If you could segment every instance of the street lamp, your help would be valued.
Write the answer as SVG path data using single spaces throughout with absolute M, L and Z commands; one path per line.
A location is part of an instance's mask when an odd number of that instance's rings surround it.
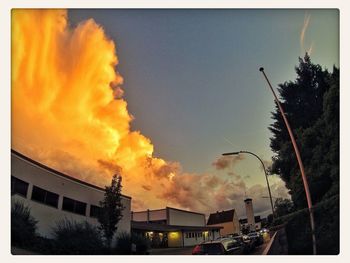
M 275 218 L 274 213 L 272 198 L 271 193 L 270 187 L 266 170 L 265 166 L 262 160 L 255 154 L 251 152 L 247 151 L 241 151 L 237 152 L 233 152 L 225 153 L 221 154 L 224 156 L 238 155 L 242 153 L 245 153 L 250 154 L 256 157 L 261 163 L 264 171 L 267 184 L 269 195 L 270 201 L 272 212 L 273 218 Z
M 259 71 L 262 72 L 262 73 L 266 80 L 272 92 L 280 111 L 286 126 L 293 146 L 297 159 L 299 166 L 305 190 L 308 207 L 310 218 L 310 222 L 312 235 L 313 247 L 313 254 L 316 255 L 317 253 L 316 246 L 315 227 L 314 220 L 314 216 L 312 206 L 312 201 L 310 192 L 306 175 L 305 176 L 304 168 L 298 147 L 296 143 L 295 139 L 288 121 L 286 117 L 283 109 L 271 85 L 269 80 L 266 75 L 263 67 L 260 67 Z

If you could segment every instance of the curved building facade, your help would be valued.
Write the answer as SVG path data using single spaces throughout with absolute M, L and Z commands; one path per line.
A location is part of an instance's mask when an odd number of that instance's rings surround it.
M 32 216 L 38 221 L 37 230 L 39 234 L 48 238 L 52 237 L 52 229 L 59 220 L 66 219 L 77 221 L 86 221 L 97 226 L 98 222 L 96 216 L 99 206 L 99 202 L 103 199 L 104 193 L 104 189 L 77 179 L 57 171 L 33 160 L 13 150 L 11 152 L 11 202 L 18 200 L 30 207 Z M 122 202 L 125 208 L 123 211 L 123 216 L 118 225 L 117 233 L 124 232 L 130 233 L 131 229 L 130 220 L 131 198 L 122 194 Z

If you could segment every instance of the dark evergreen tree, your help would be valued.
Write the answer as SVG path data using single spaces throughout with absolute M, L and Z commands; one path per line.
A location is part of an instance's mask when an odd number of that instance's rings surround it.
M 98 214 L 98 220 L 100 224 L 100 228 L 102 231 L 106 240 L 107 246 L 111 249 L 111 243 L 114 235 L 117 230 L 118 224 L 122 217 L 122 212 L 125 208 L 122 203 L 121 195 L 122 183 L 121 185 L 122 180 L 121 176 L 114 175 L 111 182 L 111 186 L 106 186 L 105 189 L 104 199 L 100 203 L 101 208 Z
M 313 202 L 317 203 L 325 197 L 339 193 L 339 70 L 334 66 L 332 74 L 318 65 L 311 63 L 310 57 L 306 54 L 304 59 L 299 58 L 299 64 L 296 68 L 297 77 L 295 81 L 290 81 L 279 85 L 279 91 L 282 105 L 297 141 L 305 169 L 309 184 Z M 273 135 L 270 146 L 275 154 L 273 158 L 273 164 L 270 172 L 278 174 L 285 183 L 290 192 L 293 202 L 297 208 L 302 208 L 307 206 L 304 188 L 299 168 L 289 135 L 277 105 L 276 110 L 271 114 L 274 122 L 269 128 Z
M 274 205 L 274 212 L 276 217 L 281 217 L 285 215 L 287 215 L 295 211 L 294 205 L 292 201 L 289 199 L 287 199 L 277 198 Z

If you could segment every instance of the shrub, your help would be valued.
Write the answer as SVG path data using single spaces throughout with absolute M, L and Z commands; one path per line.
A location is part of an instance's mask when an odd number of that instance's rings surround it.
M 136 234 L 131 235 L 125 232 L 121 232 L 117 237 L 117 241 L 116 243 L 115 252 L 118 254 L 122 254 L 126 255 L 131 254 L 139 254 L 143 255 L 148 254 L 148 251 L 150 247 L 150 241 L 146 238 L 140 235 L 136 235 Z M 132 244 L 135 244 L 136 248 L 136 251 L 132 251 Z
M 117 254 L 131 254 L 131 246 L 132 242 L 131 235 L 125 232 L 121 232 L 117 237 L 116 247 L 115 250 Z
M 335 255 L 339 254 L 339 196 L 337 195 L 327 200 L 317 204 L 314 207 L 315 229 L 317 250 L 317 254 L 328 255 Z M 286 227 L 286 231 L 288 242 L 288 248 L 289 254 L 295 254 L 299 255 L 312 254 L 312 245 L 310 221 L 309 214 L 307 209 L 303 209 L 284 218 L 283 221 L 287 222 Z
M 55 248 L 55 254 L 76 254 L 81 255 L 102 254 L 106 254 L 107 251 L 103 244 L 102 236 L 99 230 L 94 226 L 88 223 L 87 221 L 83 222 L 77 222 L 66 219 L 57 222 L 55 227 L 53 228 L 53 232 Z
M 11 244 L 15 246 L 28 247 L 32 245 L 36 238 L 37 221 L 31 216 L 30 212 L 30 208 L 26 206 L 22 203 L 17 201 L 12 204 L 11 211 Z
M 136 254 L 138 254 L 143 255 L 148 254 L 148 250 L 150 249 L 150 243 L 149 239 L 140 235 L 136 235 L 136 234 L 132 236 L 132 240 L 136 245 Z

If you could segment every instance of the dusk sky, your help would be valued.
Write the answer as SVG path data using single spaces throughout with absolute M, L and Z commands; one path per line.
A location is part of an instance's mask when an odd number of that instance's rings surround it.
M 339 66 L 338 10 L 210 10 L 69 10 L 70 21 L 73 25 L 85 19 L 92 18 L 105 29 L 106 34 L 116 42 L 119 61 L 118 69 L 125 81 L 123 86 L 130 113 L 136 117 L 131 126 L 151 139 L 155 147 L 155 155 L 170 160 L 179 161 L 186 172 L 215 172 L 212 162 L 224 152 L 242 150 L 252 151 L 265 160 L 270 160 L 272 153 L 269 146 L 271 134 L 267 128 L 271 122 L 271 113 L 274 109 L 273 98 L 258 68 L 263 65 L 275 89 L 279 83 L 295 79 L 294 66 L 298 64 L 298 56 L 302 56 L 311 48 L 311 57 L 312 61 L 332 70 L 333 65 Z M 247 156 L 236 168 L 238 173 L 246 178 L 248 184 L 265 183 L 258 160 L 251 156 Z M 304 27 L 304 41 L 301 45 L 301 35 Z
M 339 66 L 339 30 L 337 10 L 203 10 L 102 10 L 75 10 L 68 10 L 69 29 L 58 23 L 59 32 L 72 32 L 62 37 L 59 33 L 57 43 L 78 43 L 66 46 L 67 52 L 62 59 L 57 51 L 60 63 L 52 62 L 53 76 L 64 76 L 62 83 L 39 81 L 41 86 L 47 85 L 54 89 L 55 99 L 33 99 L 23 96 L 23 100 L 31 100 L 23 113 L 23 103 L 13 103 L 13 118 L 19 120 L 13 124 L 13 136 L 12 147 L 61 171 L 74 173 L 75 160 L 80 168 L 89 166 L 92 159 L 104 169 L 121 169 L 126 172 L 126 194 L 132 195 L 135 209 L 156 208 L 167 205 L 208 213 L 214 210 L 236 208 L 242 216 L 244 195 L 251 196 L 257 212 L 266 214 L 269 208 L 269 200 L 260 198 L 267 195 L 265 178 L 258 159 L 248 155 L 230 162 L 216 162 L 223 152 L 246 150 L 256 153 L 269 164 L 272 154 L 269 146 L 271 134 L 267 127 L 272 123 L 271 113 L 274 109 L 274 101 L 265 81 L 258 69 L 263 66 L 274 87 L 283 82 L 296 79 L 294 67 L 298 64 L 298 57 L 309 51 L 312 61 L 332 70 L 333 65 Z M 111 132 L 117 124 L 105 117 L 99 118 L 108 110 L 103 108 L 92 125 L 90 117 L 79 119 L 81 107 L 79 100 L 96 103 L 90 94 L 94 87 L 84 89 L 84 85 L 90 85 L 89 70 L 76 71 L 69 65 L 83 61 L 86 68 L 103 70 L 111 65 L 108 51 L 102 60 L 91 61 L 102 48 L 113 50 L 100 36 L 100 32 L 91 21 L 81 26 L 81 22 L 91 18 L 103 29 L 105 34 L 115 43 L 118 60 L 116 86 L 120 87 L 116 101 L 120 118 L 125 118 L 124 99 L 127 104 L 127 112 L 135 118 L 131 123 L 128 118 L 116 129 L 117 133 Z M 152 163 L 143 170 L 138 170 L 124 158 L 129 152 L 136 163 L 148 161 L 145 156 L 152 152 L 150 143 L 142 137 L 138 137 L 131 131 L 138 131 L 150 140 L 153 147 Z M 114 151 L 107 149 L 103 152 L 103 144 L 86 146 L 85 136 L 101 136 L 103 130 L 113 134 L 106 142 Z M 287 197 L 283 184 L 276 176 L 271 176 L 272 195 L 276 197 Z M 23 117 L 29 122 L 38 122 L 36 134 L 30 135 L 22 133 Z M 16 100 L 16 92 L 23 95 L 24 83 L 31 85 L 31 81 L 19 78 L 12 97 Z M 30 109 L 38 110 L 30 105 L 42 105 L 42 112 L 29 115 Z M 210 203 L 204 194 L 212 189 L 215 202 Z M 64 143 L 54 143 L 55 152 L 48 148 L 53 138 Z M 57 127 L 64 129 L 62 122 L 67 127 L 66 135 L 59 134 Z M 100 181 L 90 173 L 84 178 L 94 182 Z M 46 121 L 39 115 L 52 113 L 52 119 Z M 131 186 L 140 181 L 141 194 Z M 66 59 L 67 67 L 62 70 L 61 60 Z M 95 103 L 92 113 L 103 104 Z M 38 43 L 56 43 L 42 41 L 38 32 Z M 59 106 L 59 102 L 69 105 L 69 109 Z M 51 70 L 50 62 L 41 64 Z M 17 65 L 27 65 L 24 58 Z M 137 179 L 133 178 L 136 171 L 141 173 Z M 23 21 L 23 28 L 19 25 L 18 33 L 26 26 Z M 39 98 L 44 98 L 45 92 L 40 92 Z M 119 73 L 125 81 L 121 85 Z M 123 127 L 130 122 L 130 130 Z M 92 92 L 99 99 L 101 94 Z M 159 186 L 154 178 L 160 178 Z M 46 136 L 40 137 L 40 130 Z M 42 143 L 39 148 L 35 141 Z M 101 129 L 95 128 L 102 123 Z M 69 156 L 70 164 L 65 161 Z M 63 84 L 68 82 L 71 88 Z

